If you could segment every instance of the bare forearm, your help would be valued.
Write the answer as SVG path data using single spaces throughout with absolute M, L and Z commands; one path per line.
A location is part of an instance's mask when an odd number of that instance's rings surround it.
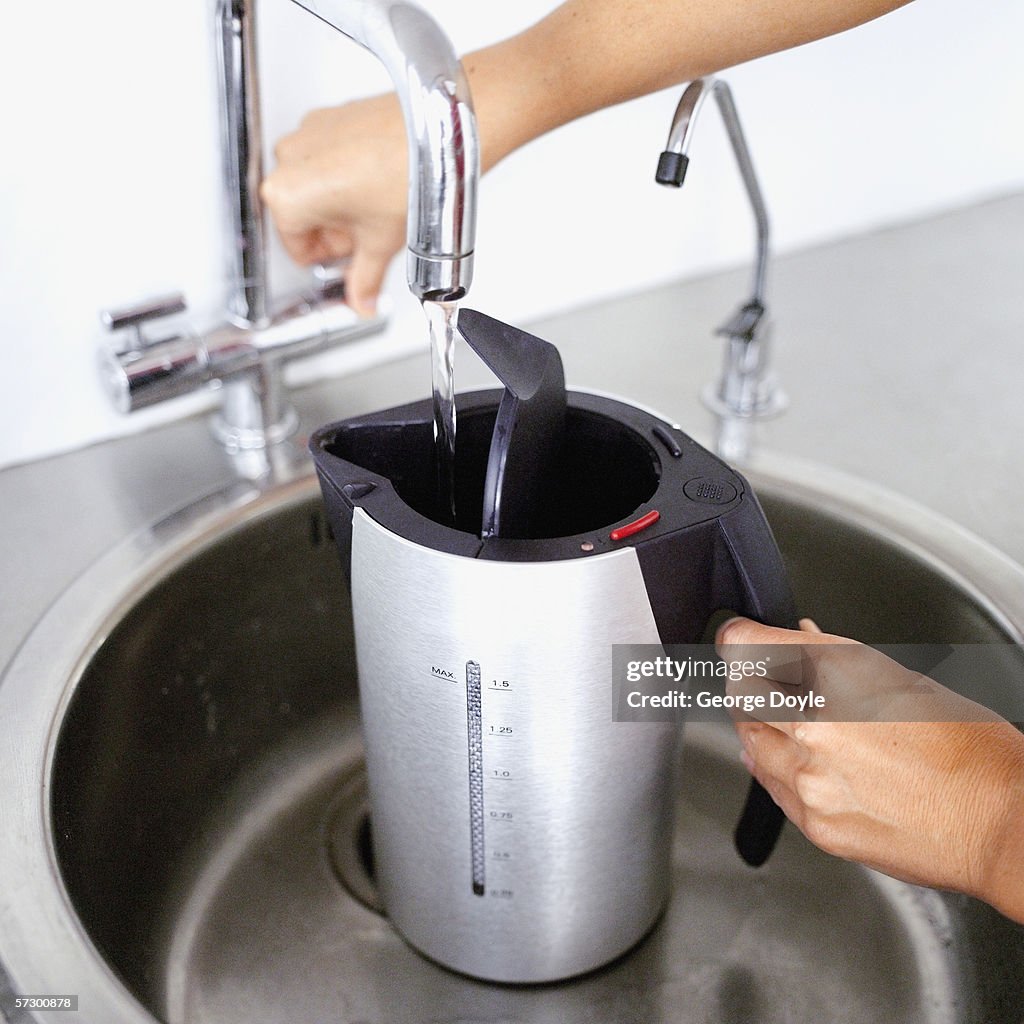
M 987 880 L 978 894 L 1011 919 L 1024 924 L 1024 751 L 1019 755 L 1019 771 L 1008 786 L 1009 792 L 1003 827 L 996 839 L 993 859 Z
M 884 14 L 910 0 L 568 0 L 526 32 L 464 57 L 477 115 L 484 171 L 534 138 L 590 112 L 759 56 L 829 35 Z M 273 213 L 282 241 L 293 258 L 302 264 L 352 258 L 346 277 L 346 299 L 360 312 L 370 314 L 390 259 L 404 242 L 406 211 L 405 131 L 396 98 L 385 95 L 311 113 L 298 131 L 278 142 L 278 168 L 265 179 L 260 193 Z
M 828 36 L 865 22 L 906 4 L 907 0 L 603 0 L 569 0 L 538 23 L 518 36 L 464 57 L 480 120 L 485 169 L 529 140 L 587 113 L 761 56 Z

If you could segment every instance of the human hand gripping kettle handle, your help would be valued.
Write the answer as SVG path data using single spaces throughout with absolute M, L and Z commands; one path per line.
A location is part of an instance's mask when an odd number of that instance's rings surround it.
M 727 608 L 764 624 L 792 629 L 799 629 L 798 615 L 785 568 L 773 535 L 752 491 L 748 487 L 744 502 L 733 512 L 719 519 L 721 534 L 731 556 L 735 573 L 733 580 L 723 580 L 715 597 L 717 606 Z M 773 851 L 785 822 L 785 815 L 760 783 L 752 778 L 744 807 L 734 833 L 734 842 L 738 853 L 749 866 L 758 867 L 765 863 Z

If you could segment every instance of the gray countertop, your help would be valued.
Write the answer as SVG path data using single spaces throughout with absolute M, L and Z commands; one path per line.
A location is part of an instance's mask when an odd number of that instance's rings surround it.
M 1024 540 L 1017 503 L 1024 495 L 1024 474 L 1018 449 L 1024 434 L 1024 195 L 1012 195 L 915 223 L 879 231 L 781 257 L 774 262 L 768 297 L 776 326 L 774 364 L 792 401 L 785 415 L 759 426 L 761 448 L 822 463 L 872 480 L 941 512 L 1024 563 Z M 195 416 L 172 425 L 0 472 L 0 563 L 4 568 L 4 598 L 0 605 L 0 665 L 5 664 L 25 633 L 65 585 L 107 548 L 140 527 L 229 482 L 235 470 L 209 437 L 204 419 Z M 717 373 L 721 347 L 711 332 L 745 296 L 748 272 L 740 269 L 603 302 L 530 325 L 533 331 L 560 345 L 570 385 L 610 391 L 663 411 L 699 439 L 708 438 L 713 422 L 698 400 L 699 389 Z M 423 356 L 392 363 L 351 377 L 323 381 L 295 396 L 305 433 L 323 422 L 425 396 L 429 377 L 425 342 Z M 457 368 L 460 390 L 491 383 L 467 351 Z

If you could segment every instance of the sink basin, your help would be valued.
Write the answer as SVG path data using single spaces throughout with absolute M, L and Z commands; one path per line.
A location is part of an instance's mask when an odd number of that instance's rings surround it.
M 71 586 L 28 637 L 0 684 L 0 879 L 0 992 L 76 994 L 86 1024 L 319 1022 L 589 1022 L 865 1022 L 1019 1024 L 1024 1020 L 1024 930 L 975 900 L 908 886 L 820 853 L 789 826 L 770 864 L 757 872 L 742 865 L 731 849 L 731 830 L 747 787 L 731 728 L 725 720 L 688 726 L 674 861 L 674 895 L 662 922 L 636 950 L 600 972 L 567 984 L 512 988 L 472 982 L 425 961 L 399 940 L 377 908 L 365 797 L 350 614 L 342 577 L 310 475 L 268 489 L 231 488 L 168 518 L 111 552 Z M 1000 644 L 1017 659 L 1024 626 L 1024 572 L 976 539 L 914 505 L 846 478 L 781 461 L 751 475 L 792 572 L 800 606 L 826 629 L 874 642 Z M 66 1023 L 66 1013 L 11 1018 Z

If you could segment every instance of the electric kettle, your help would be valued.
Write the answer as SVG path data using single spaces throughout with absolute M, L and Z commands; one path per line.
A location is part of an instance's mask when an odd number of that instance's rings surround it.
M 610 398 L 565 390 L 561 361 L 552 345 L 468 308 L 459 313 L 459 331 L 505 386 L 459 396 L 455 477 L 457 522 L 445 522 L 432 459 L 432 408 L 429 400 L 324 426 L 310 440 L 329 519 L 351 586 L 377 877 L 388 918 L 411 945 L 443 966 L 486 980 L 516 983 L 556 981 L 595 969 L 629 950 L 654 926 L 667 900 L 674 807 L 673 764 L 679 730 L 675 723 L 613 721 L 611 680 L 612 644 L 691 644 L 700 638 L 713 611 L 727 609 L 773 624 L 795 626 L 796 616 L 782 560 L 758 502 L 745 480 L 675 427 L 643 409 Z M 740 853 L 754 865 L 766 859 L 781 828 L 782 814 L 755 783 L 736 834 Z

